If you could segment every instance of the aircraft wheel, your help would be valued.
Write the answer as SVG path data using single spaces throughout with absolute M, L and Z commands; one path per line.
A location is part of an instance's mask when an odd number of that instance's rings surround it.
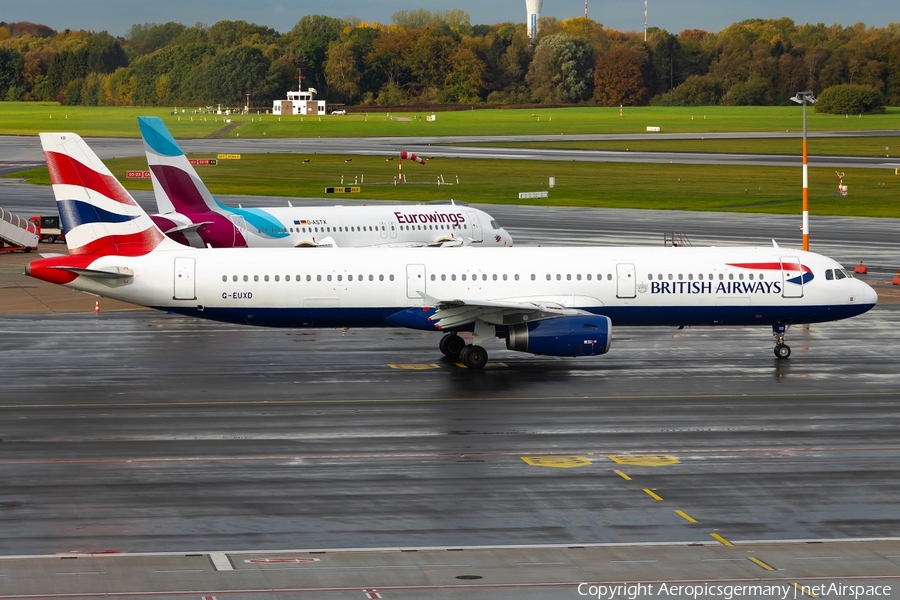
M 488 358 L 487 352 L 481 346 L 473 345 L 467 345 L 463 350 L 459 358 L 468 369 L 481 369 L 486 365 Z
M 446 356 L 454 360 L 459 359 L 462 351 L 466 345 L 464 340 L 458 335 L 453 333 L 443 336 L 440 342 L 440 351 Z
M 774 352 L 776 357 L 780 359 L 787 359 L 791 354 L 791 350 L 789 346 L 784 344 L 780 344 L 775 346 Z

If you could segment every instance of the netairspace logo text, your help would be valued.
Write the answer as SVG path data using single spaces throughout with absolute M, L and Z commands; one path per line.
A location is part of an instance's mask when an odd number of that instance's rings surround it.
M 776 585 L 746 584 L 645 584 L 641 583 L 605 584 L 580 583 L 577 588 L 578 595 L 603 600 L 615 600 L 621 598 L 632 600 L 649 597 L 670 597 L 699 599 L 704 598 L 717 598 L 725 600 L 748 597 L 753 598 L 778 598 L 782 600 L 813 597 L 867 598 L 886 597 L 891 595 L 892 586 L 854 585 L 836 583 L 809 585 L 794 584 Z

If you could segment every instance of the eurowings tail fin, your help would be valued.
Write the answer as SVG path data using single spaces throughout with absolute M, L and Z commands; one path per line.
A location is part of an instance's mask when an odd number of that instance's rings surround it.
M 181 246 L 166 237 L 79 135 L 72 133 L 41 133 L 40 137 L 69 250 L 69 255 L 92 254 L 113 254 L 135 256 L 146 254 L 159 247 L 177 248 Z
M 217 212 L 218 204 L 160 118 L 156 117 L 138 117 L 139 125 L 143 140 L 159 214 L 174 213 L 196 213 Z

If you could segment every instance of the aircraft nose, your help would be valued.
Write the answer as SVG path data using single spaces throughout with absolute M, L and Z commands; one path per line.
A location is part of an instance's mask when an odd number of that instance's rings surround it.
M 864 282 L 857 280 L 860 285 L 860 291 L 854 295 L 856 295 L 856 303 L 863 304 L 873 305 L 877 303 L 878 296 L 876 290 Z

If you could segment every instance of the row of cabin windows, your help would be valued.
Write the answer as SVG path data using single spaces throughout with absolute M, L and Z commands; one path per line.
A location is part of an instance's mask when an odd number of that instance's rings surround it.
M 595 277 L 591 274 L 584 275 L 580 274 L 566 274 L 565 276 L 561 274 L 555 274 L 555 279 L 560 281 L 564 278 L 569 281 L 574 280 L 581 281 L 583 278 L 589 282 Z M 438 277 L 443 281 L 457 281 L 457 274 L 442 274 L 439 276 L 435 274 L 431 274 L 430 281 L 437 281 Z M 470 275 L 462 274 L 458 276 L 461 281 L 479 281 L 479 274 L 474 274 Z M 508 281 L 511 277 L 507 274 L 492 274 L 490 278 L 493 281 Z M 480 274 L 480 281 L 486 281 L 490 280 L 488 274 Z M 520 281 L 520 274 L 514 274 L 511 278 L 515 281 Z M 553 274 L 546 274 L 546 280 L 551 282 L 554 278 Z M 596 278 L 599 282 L 604 278 L 603 274 L 597 274 Z M 530 279 L 534 282 L 537 278 L 537 274 L 531 274 Z M 612 280 L 612 274 L 607 274 L 605 279 Z
M 308 275 L 304 276 L 298 275 L 293 275 L 293 281 L 299 282 L 303 281 L 310 282 L 314 281 L 318 282 L 325 281 L 329 282 L 336 281 L 340 282 L 344 281 L 344 274 L 333 275 L 329 274 L 327 275 Z M 267 275 L 252 275 L 252 281 L 257 282 L 261 281 L 268 282 L 271 280 L 278 282 L 282 281 L 282 276 L 278 275 L 271 276 Z M 396 277 L 392 274 L 386 276 L 382 274 L 377 275 L 369 274 L 368 281 L 375 281 L 377 276 L 377 281 L 394 281 Z M 365 276 L 360 274 L 356 276 L 348 273 L 345 280 L 351 282 L 355 280 L 360 282 L 365 280 Z M 231 278 L 233 282 L 241 281 L 246 282 L 250 282 L 250 276 L 246 275 L 240 276 L 232 274 Z M 292 275 L 284 275 L 283 282 L 292 282 Z M 222 279 L 223 282 L 228 282 L 229 276 L 223 274 Z
M 275 235 L 293 233 L 330 233 L 387 231 L 386 226 L 380 224 L 379 226 L 321 227 L 310 227 L 270 228 L 258 229 L 258 233 L 262 234 Z M 467 224 L 455 225 L 449 224 L 419 225 L 401 225 L 400 230 L 438 230 L 467 229 Z
M 458 276 L 454 274 L 430 275 L 431 281 L 448 281 L 458 281 L 479 281 L 479 274 L 468 275 L 464 273 Z M 562 281 L 564 276 L 566 281 L 577 280 L 592 281 L 594 274 L 549 274 L 545 275 L 547 281 Z M 480 281 L 508 281 L 511 277 L 507 274 L 480 274 Z M 826 279 L 842 279 L 848 276 L 843 270 L 826 271 Z M 319 282 L 324 280 L 330 282 L 335 277 L 337 281 L 343 281 L 344 276 L 340 274 L 334 276 L 330 275 L 316 275 L 314 280 Z M 648 280 L 676 280 L 676 276 L 670 272 L 667 276 L 648 274 Z M 249 282 L 251 277 L 247 275 L 242 276 L 232 275 L 232 282 L 244 281 Z M 751 273 L 746 276 L 751 281 L 755 279 L 764 280 L 764 274 L 755 274 Z M 300 282 L 304 279 L 302 275 L 293 275 L 294 281 Z M 604 279 L 604 274 L 596 274 L 596 280 L 600 282 Z M 745 279 L 745 273 L 739 273 L 736 278 L 741 281 Z M 682 274 L 677 274 L 677 281 L 684 281 L 686 277 Z M 292 280 L 292 275 L 285 275 L 283 279 L 286 283 Z M 357 275 L 355 281 L 363 281 L 367 278 L 362 275 Z M 313 275 L 305 275 L 305 281 L 313 282 Z M 695 278 L 694 274 L 687 274 L 687 280 L 692 282 Z M 281 275 L 273 275 L 274 281 L 278 282 L 282 280 Z M 260 275 L 252 275 L 254 283 L 260 281 Z M 610 273 L 606 273 L 605 279 L 611 281 L 614 276 Z M 735 280 L 735 274 L 728 273 L 727 280 Z M 375 281 L 375 275 L 368 274 L 367 281 Z M 346 275 L 346 281 L 354 281 L 354 275 Z M 520 274 L 513 274 L 512 279 L 516 281 L 520 280 Z M 697 274 L 696 279 L 700 281 L 704 280 L 704 274 Z M 270 275 L 264 275 L 262 280 L 266 282 L 270 281 Z M 385 275 L 377 275 L 378 281 L 385 281 Z M 725 279 L 725 274 L 720 273 L 717 278 L 721 281 Z M 537 274 L 530 274 L 530 279 L 535 282 Z M 396 277 L 392 274 L 388 276 L 388 281 L 393 281 Z M 708 280 L 713 281 L 716 277 L 709 273 Z M 229 277 L 223 274 L 222 281 L 227 282 Z
M 656 275 L 655 278 L 661 281 L 665 279 L 671 281 L 675 280 L 675 274 L 669 273 L 665 278 L 663 274 Z M 750 273 L 747 278 L 752 281 L 755 278 L 759 280 L 764 280 L 764 274 L 756 274 Z M 685 281 L 685 276 L 680 272 L 677 276 L 677 281 Z M 688 281 L 692 281 L 696 278 L 694 274 L 690 273 L 686 275 Z M 746 278 L 744 273 L 737 273 L 737 279 L 742 281 Z M 734 273 L 727 273 L 727 280 L 733 280 L 736 278 Z M 718 273 L 718 280 L 722 281 L 726 278 L 724 273 Z M 704 281 L 704 274 L 700 273 L 696 277 L 697 280 Z M 714 281 L 715 278 L 713 274 L 708 274 L 708 281 Z M 648 280 L 654 280 L 654 276 L 652 273 L 648 275 Z
M 478 281 L 480 277 L 476 274 L 469 275 L 445 274 L 438 275 L 431 274 L 430 281 L 437 281 L 439 276 L 440 281 L 457 281 L 458 277 L 462 281 Z M 305 282 L 335 281 L 343 282 L 345 275 L 341 274 L 329 275 L 305 275 Z M 555 280 L 560 281 L 564 278 L 569 281 L 574 279 L 580 282 L 583 278 L 588 281 L 593 280 L 594 275 L 570 274 L 555 274 Z M 282 276 L 278 275 L 252 275 L 252 282 L 282 281 Z M 495 281 L 508 281 L 511 277 L 507 274 L 494 274 L 490 276 L 490 280 Z M 234 282 L 247 282 L 251 281 L 251 276 L 247 275 L 240 276 L 232 275 L 230 279 Z M 366 280 L 366 276 L 349 274 L 345 277 L 348 282 Z M 304 276 L 294 274 L 293 281 L 300 282 L 304 280 Z M 481 274 L 480 281 L 489 281 L 488 274 Z M 292 275 L 284 275 L 283 281 L 288 282 L 292 281 Z M 604 278 L 604 274 L 596 274 L 596 280 L 601 282 Z M 367 281 L 375 281 L 376 275 L 368 274 Z M 546 273 L 546 281 L 554 280 L 554 275 Z M 513 274 L 512 278 L 515 282 L 520 280 L 520 274 Z M 387 276 L 387 281 L 395 281 L 395 276 L 391 274 Z M 385 281 L 385 275 L 377 275 L 377 281 Z M 228 282 L 230 276 L 222 275 L 222 282 Z M 537 278 L 537 274 L 531 274 L 530 279 L 534 282 Z M 606 280 L 613 280 L 612 274 L 606 274 Z

